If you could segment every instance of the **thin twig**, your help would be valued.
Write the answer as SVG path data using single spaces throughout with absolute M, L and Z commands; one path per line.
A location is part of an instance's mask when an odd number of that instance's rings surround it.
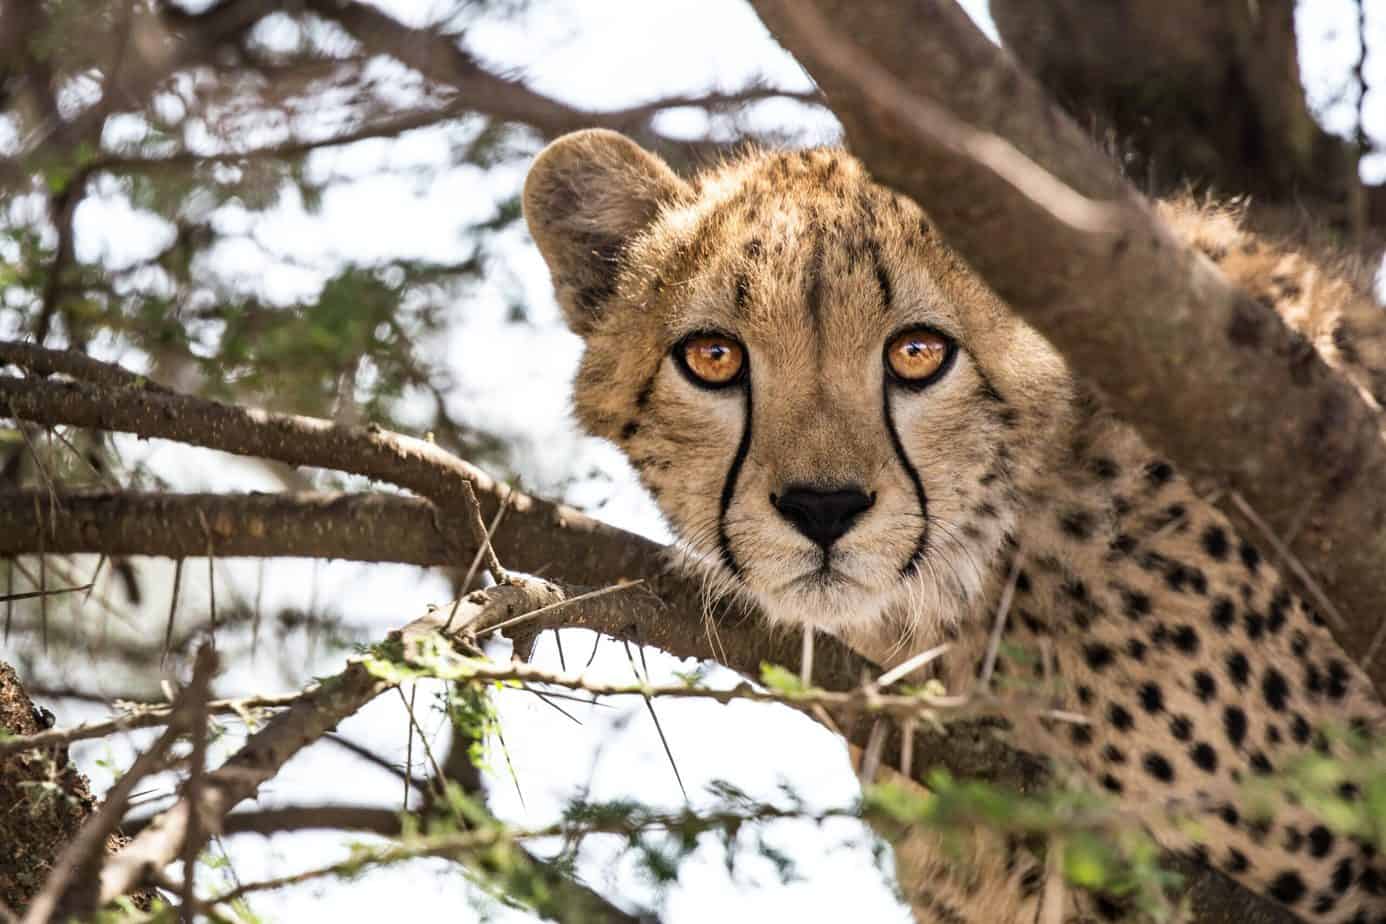
M 417 688 L 417 684 L 411 684 L 410 695 L 406 701 L 401 688 L 396 689 L 406 710 L 412 731 L 416 733 L 422 745 L 433 772 L 435 784 L 440 785 L 444 777 L 440 766 L 432 750 L 427 737 L 416 717 L 414 710 L 415 695 Z M 412 762 L 408 768 L 412 773 Z
M 453 604 L 444 626 L 444 633 L 448 631 L 456 615 L 462 599 L 466 594 L 484 558 L 489 550 L 491 557 L 496 557 L 491 545 L 491 540 L 499 526 L 509 506 L 507 498 L 500 503 L 491 523 L 482 533 L 477 550 L 457 591 L 458 595 Z M 468 491 L 471 501 L 472 509 L 476 511 L 476 519 L 479 524 L 479 506 L 475 492 L 468 484 Z M 497 577 L 497 584 L 501 582 Z
M 1010 607 L 1015 591 L 1021 566 L 1020 556 L 1018 554 L 1013 562 L 998 604 L 978 686 L 984 692 L 989 692 L 991 679 L 993 674 Z
M 15 593 L 8 593 L 0 595 L 0 599 L 9 604 L 13 602 L 37 598 L 43 596 L 51 596 L 69 593 L 78 593 L 90 590 L 93 585 L 90 583 L 80 586 L 50 589 L 45 591 L 34 591 Z
M 488 529 L 482 520 L 480 504 L 474 489 L 470 483 L 464 483 L 463 488 L 469 502 L 467 511 L 463 514 L 468 522 L 468 526 L 484 559 L 486 567 L 496 583 L 508 583 L 508 574 L 501 564 L 491 542 L 494 527 L 498 525 L 504 510 L 504 505 L 498 510 L 492 528 Z
M 931 648 L 912 657 L 886 672 L 876 679 L 877 687 L 887 688 L 948 651 L 952 646 L 952 642 L 946 642 Z
M 639 586 L 645 583 L 643 579 L 617 584 L 591 591 L 544 606 L 508 619 L 487 627 L 486 632 L 494 632 L 550 613 L 556 610 L 623 590 Z
M 180 585 L 184 559 L 180 558 L 175 563 L 175 570 L 170 599 L 170 604 L 161 656 L 161 665 L 166 662 L 171 647 L 179 598 Z
M 886 737 L 887 725 L 885 718 L 877 718 L 873 723 L 863 755 L 858 777 L 861 784 L 867 786 L 873 783 L 879 770 Z
M 644 695 L 643 700 L 655 727 L 665 753 L 685 801 L 689 802 L 689 797 L 676 761 L 653 704 L 652 696 Z M 633 674 L 643 683 L 648 684 L 648 674 L 642 675 L 636 664 L 629 641 L 622 640 Z

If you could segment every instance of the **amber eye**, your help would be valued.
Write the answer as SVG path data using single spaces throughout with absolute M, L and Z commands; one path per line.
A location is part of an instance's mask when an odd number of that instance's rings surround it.
M 917 385 L 928 384 L 944 371 L 954 351 L 954 346 L 951 340 L 942 334 L 929 328 L 917 327 L 899 333 L 886 344 L 885 363 L 896 379 L 906 384 Z
M 675 351 L 682 367 L 695 383 L 707 387 L 721 387 L 733 384 L 740 378 L 745 366 L 745 351 L 743 346 L 732 338 L 717 334 L 695 334 L 683 340 Z

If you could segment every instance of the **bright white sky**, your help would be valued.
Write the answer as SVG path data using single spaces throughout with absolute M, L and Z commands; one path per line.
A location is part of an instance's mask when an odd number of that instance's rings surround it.
M 364 262 L 400 257 L 455 259 L 462 254 L 461 231 L 522 182 L 520 171 L 483 174 L 471 168 L 437 169 L 448 157 L 448 138 L 439 131 L 418 131 L 396 143 L 368 142 L 313 157 L 311 170 L 333 180 L 317 213 L 288 198 L 263 222 L 229 209 L 218 220 L 246 236 L 221 248 L 217 265 L 268 295 L 285 300 L 312 296 L 324 270 L 343 258 Z M 772 42 L 743 0 L 537 0 L 534 12 L 513 23 L 477 25 L 467 42 L 485 58 L 518 69 L 539 89 L 592 109 L 626 105 L 673 93 L 739 88 L 757 75 L 788 89 L 808 86 L 800 69 Z M 561 493 L 623 527 L 667 540 L 653 507 L 614 450 L 577 435 L 568 420 L 568 385 L 579 345 L 560 325 L 542 262 L 518 233 L 505 252 L 531 307 L 532 325 L 508 324 L 501 290 L 483 288 L 457 309 L 466 316 L 445 355 L 459 385 L 452 399 L 458 416 L 520 445 L 526 483 L 544 493 Z M 506 740 L 523 800 L 505 770 L 491 777 L 494 810 L 519 825 L 545 824 L 583 786 L 593 799 L 634 797 L 673 808 L 683 803 L 672 772 L 642 704 L 618 702 L 609 710 L 565 704 L 584 724 L 577 726 L 527 693 L 501 697 Z M 673 924 L 706 920 L 909 921 L 873 862 L 860 826 L 785 824 L 767 829 L 767 839 L 799 862 L 802 878 L 786 885 L 748 850 L 735 877 L 728 877 L 721 848 L 706 844 L 669 894 L 662 919 Z M 857 791 L 840 742 L 800 715 L 775 708 L 665 703 L 658 710 L 694 805 L 708 803 L 704 785 L 720 777 L 772 801 L 783 783 L 817 806 L 848 804 Z M 449 920 L 477 920 L 485 909 L 505 921 L 529 919 L 477 898 L 446 863 L 375 872 L 354 883 L 305 886 L 254 902 L 265 920 L 370 920 L 449 907 Z M 374 638 L 447 596 L 443 583 L 412 568 L 278 562 L 265 566 L 266 606 L 326 604 Z M 402 794 L 394 778 L 324 745 L 301 756 L 262 793 L 261 804 L 344 801 L 396 805 Z M 1300 30 L 1310 97 L 1322 105 L 1342 87 L 1356 53 L 1355 6 L 1351 0 L 1302 0 Z M 123 264 L 158 247 L 166 231 L 159 221 L 110 198 L 89 203 L 78 214 L 78 256 Z M 280 874 L 342 855 L 347 838 L 333 834 L 229 840 L 233 867 L 243 881 Z M 222 680 L 222 690 L 276 690 L 340 668 L 342 651 L 309 648 L 297 637 L 270 641 L 253 670 L 242 667 Z M 256 469 L 231 459 L 213 465 L 172 446 L 130 443 L 185 490 L 275 489 Z M 398 699 L 390 695 L 344 725 L 343 733 L 403 762 L 407 723 Z M 650 901 L 649 888 L 609 844 L 585 851 L 580 869 L 589 882 L 617 900 Z M 833 123 L 796 104 L 758 106 L 756 124 L 789 131 L 807 142 L 832 139 Z M 111 756 L 122 767 L 132 758 L 128 744 L 77 748 L 76 757 L 103 789 L 112 777 L 94 762 Z M 254 592 L 256 565 L 220 562 L 219 598 Z M 632 669 L 620 645 L 607 641 L 599 649 L 593 675 L 628 681 Z M 421 25 L 438 6 L 431 0 L 374 0 L 388 10 Z M 686 111 L 667 114 L 664 129 L 696 135 L 706 128 L 703 117 Z M 649 663 L 657 681 L 692 667 L 651 651 Z M 591 651 L 592 635 L 569 631 L 564 640 L 570 663 Z M 1352 99 L 1329 111 L 1330 128 L 1349 131 L 1356 116 Z M 1386 138 L 1386 107 L 1369 98 L 1368 128 Z M 441 727 L 429 690 L 418 690 L 424 727 Z M 1386 87 L 1385 59 L 1369 59 L 1368 83 Z M 184 595 L 190 605 L 205 597 L 205 582 L 185 580 Z M 540 643 L 537 663 L 557 668 L 554 644 Z M 79 657 L 54 667 L 79 675 L 90 669 Z M 146 625 L 161 623 L 167 600 L 155 600 Z M 986 27 L 984 0 L 963 3 Z M 79 707 L 62 705 L 64 725 L 85 715 Z M 235 732 L 219 743 L 223 754 L 241 739 Z M 292 259 L 270 263 L 264 248 Z M 114 678 L 110 690 L 124 690 L 129 678 Z

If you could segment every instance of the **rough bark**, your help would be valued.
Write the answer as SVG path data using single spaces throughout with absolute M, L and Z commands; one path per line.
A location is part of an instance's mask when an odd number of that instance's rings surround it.
M 1366 219 L 1355 144 L 1326 133 L 1312 118 L 1300 80 L 1293 0 L 1264 0 L 1258 3 L 1208 3 L 1197 0 L 1115 4 L 1101 0 L 990 0 L 990 10 L 1005 45 L 1080 124 L 1087 125 L 1119 152 L 1134 183 L 1159 196 L 1191 185 L 1223 196 L 1250 194 L 1255 204 L 1293 205 L 1341 228 L 1359 229 Z
M 65 746 L 41 751 L 31 751 L 0 757 L 0 827 L 0 906 L 21 913 L 40 889 L 63 850 L 98 807 L 87 780 L 68 759 Z M 46 723 L 25 691 L 12 667 L 0 661 L 0 729 L 9 734 L 27 735 L 42 731 Z M 116 851 L 126 840 L 118 834 L 107 839 L 107 850 Z M 146 906 L 150 895 L 136 896 L 141 906 Z
M 846 128 L 850 145 L 881 180 L 914 198 L 985 281 L 1056 346 L 1078 373 L 1099 387 L 1109 404 L 1186 473 L 1237 490 L 1281 535 L 1291 535 L 1294 516 L 1312 499 L 1316 521 L 1298 535 L 1292 548 L 1323 584 L 1349 622 L 1339 639 L 1346 650 L 1367 651 L 1386 592 L 1386 453 L 1377 412 L 1273 313 L 1229 284 L 1208 261 L 1180 246 L 1080 128 L 1053 105 L 1043 88 L 978 31 L 956 5 L 937 0 L 861 5 L 834 0 L 791 5 L 783 0 L 756 0 L 764 20 L 821 84 Z M 1063 220 L 1043 197 L 1024 193 L 994 165 L 968 153 L 1002 143 L 1013 145 L 1015 161 L 1027 158 L 1081 196 L 1108 229 Z M 966 117 L 970 125 L 948 127 L 959 139 L 922 124 L 910 102 L 916 99 Z M 1368 668 L 1381 687 L 1386 664 Z

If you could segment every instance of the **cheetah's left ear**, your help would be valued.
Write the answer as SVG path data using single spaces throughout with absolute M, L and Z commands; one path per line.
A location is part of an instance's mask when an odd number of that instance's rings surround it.
M 619 262 L 628 243 L 654 220 L 663 206 L 690 196 L 690 188 L 660 159 L 618 133 L 605 130 L 586 130 L 567 135 L 550 144 L 532 164 L 523 192 L 523 209 L 531 233 L 551 271 L 557 297 L 570 327 L 581 336 L 589 333 L 604 303 L 613 295 Z

